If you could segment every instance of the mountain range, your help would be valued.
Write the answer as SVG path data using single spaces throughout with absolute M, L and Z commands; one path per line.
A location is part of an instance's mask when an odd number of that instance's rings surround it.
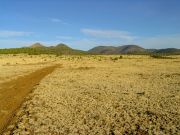
M 95 54 L 133 54 L 138 53 L 136 54 L 142 53 L 140 54 L 145 53 L 147 53 L 147 50 L 137 45 L 125 45 L 121 46 L 116 46 L 118 47 L 112 46 L 98 46 L 93 48 L 88 51 L 89 52 Z
M 98 46 L 93 48 L 88 51 L 89 53 L 96 54 L 149 54 L 154 53 L 169 54 L 180 54 L 180 49 L 174 48 L 157 49 L 146 49 L 141 47 L 137 45 L 124 45 L 122 46 L 116 46 L 118 47 L 112 46 Z
M 113 54 L 151 54 L 155 53 L 162 54 L 180 54 L 180 49 L 173 48 L 157 49 L 146 49 L 137 45 L 131 45 L 113 46 L 98 46 L 91 49 L 87 51 L 84 51 L 71 48 L 68 45 L 61 43 L 55 46 L 53 46 L 47 47 L 40 43 L 35 43 L 30 46 L 21 48 L 2 49 L 0 49 L 0 54 L 15 54 L 19 53 L 38 54 L 55 54 L 59 55 L 64 54 L 102 54 L 106 55 Z

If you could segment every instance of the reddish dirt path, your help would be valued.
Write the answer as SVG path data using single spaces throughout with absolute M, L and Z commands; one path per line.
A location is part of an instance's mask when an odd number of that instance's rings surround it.
M 6 127 L 13 117 L 16 111 L 20 106 L 27 94 L 31 92 L 34 86 L 38 84 L 45 76 L 53 72 L 56 68 L 60 67 L 60 65 L 53 65 L 55 66 L 51 66 L 40 69 L 30 74 L 18 78 L 2 84 L 0 86 L 0 135 L 5 127 Z

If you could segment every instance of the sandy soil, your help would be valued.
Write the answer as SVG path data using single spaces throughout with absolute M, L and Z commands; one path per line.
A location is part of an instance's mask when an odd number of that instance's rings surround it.
M 178 135 L 180 131 L 180 57 L 176 55 L 176 59 L 153 59 L 146 56 L 125 56 L 121 59 L 114 60 L 114 58 L 118 58 L 120 56 L 64 56 L 56 58 L 50 58 L 56 61 L 56 63 L 61 63 L 63 67 L 56 70 L 51 74 L 45 77 L 27 98 L 28 100 L 22 104 L 21 108 L 16 114 L 14 122 L 10 124 L 4 134 L 19 134 L 17 135 L 34 134 L 42 135 L 49 134 L 101 134 L 114 134 L 118 135 L 125 134 L 169 134 Z
M 38 85 L 38 84 L 42 78 L 54 71 L 55 68 L 59 67 L 59 65 L 54 65 L 56 66 L 52 66 L 41 69 L 34 72 L 28 75 L 23 76 L 16 79 L 12 80 L 8 82 L 2 83 L 0 89 L 0 134 L 1 132 L 12 118 L 16 109 L 18 108 L 24 99 L 25 96 L 32 90 L 34 86 Z

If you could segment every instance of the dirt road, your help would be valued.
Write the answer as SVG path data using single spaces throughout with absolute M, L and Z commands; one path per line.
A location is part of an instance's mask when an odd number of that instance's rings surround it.
M 34 86 L 38 84 L 45 76 L 53 72 L 56 68 L 60 67 L 60 65 L 55 65 L 47 67 L 38 70 L 32 73 L 18 78 L 8 82 L 4 83 L 0 85 L 0 134 L 1 134 L 3 130 L 11 120 L 13 117 L 16 111 L 20 106 L 27 94 L 31 92 Z

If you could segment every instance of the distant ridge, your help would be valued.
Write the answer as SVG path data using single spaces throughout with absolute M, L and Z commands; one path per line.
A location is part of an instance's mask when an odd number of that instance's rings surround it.
M 120 46 L 98 46 L 91 49 L 87 51 L 92 54 L 152 54 L 156 53 L 160 54 L 175 55 L 180 55 L 180 49 L 174 48 L 157 49 L 146 49 L 141 47 L 137 45 L 124 45 Z
M 88 51 L 89 53 L 98 54 L 130 54 L 143 53 L 147 53 L 147 50 L 137 45 L 125 45 L 121 46 L 116 46 L 118 47 L 112 46 L 98 46 L 93 48 Z
M 14 54 L 25 53 L 35 55 L 42 54 L 46 54 L 65 55 L 76 55 L 89 54 L 108 55 L 113 54 L 111 55 L 118 54 L 143 54 L 147 55 L 154 54 L 173 55 L 180 55 L 180 49 L 174 48 L 155 49 L 145 49 L 138 45 L 131 45 L 113 46 L 98 46 L 91 49 L 87 51 L 85 51 L 74 49 L 65 44 L 61 43 L 54 46 L 51 46 L 47 47 L 40 43 L 35 43 L 27 47 L 18 48 L 0 49 L 0 54 Z
M 160 49 L 155 51 L 156 53 L 160 53 L 171 54 L 180 54 L 180 49 L 174 48 L 167 48 L 165 49 Z

